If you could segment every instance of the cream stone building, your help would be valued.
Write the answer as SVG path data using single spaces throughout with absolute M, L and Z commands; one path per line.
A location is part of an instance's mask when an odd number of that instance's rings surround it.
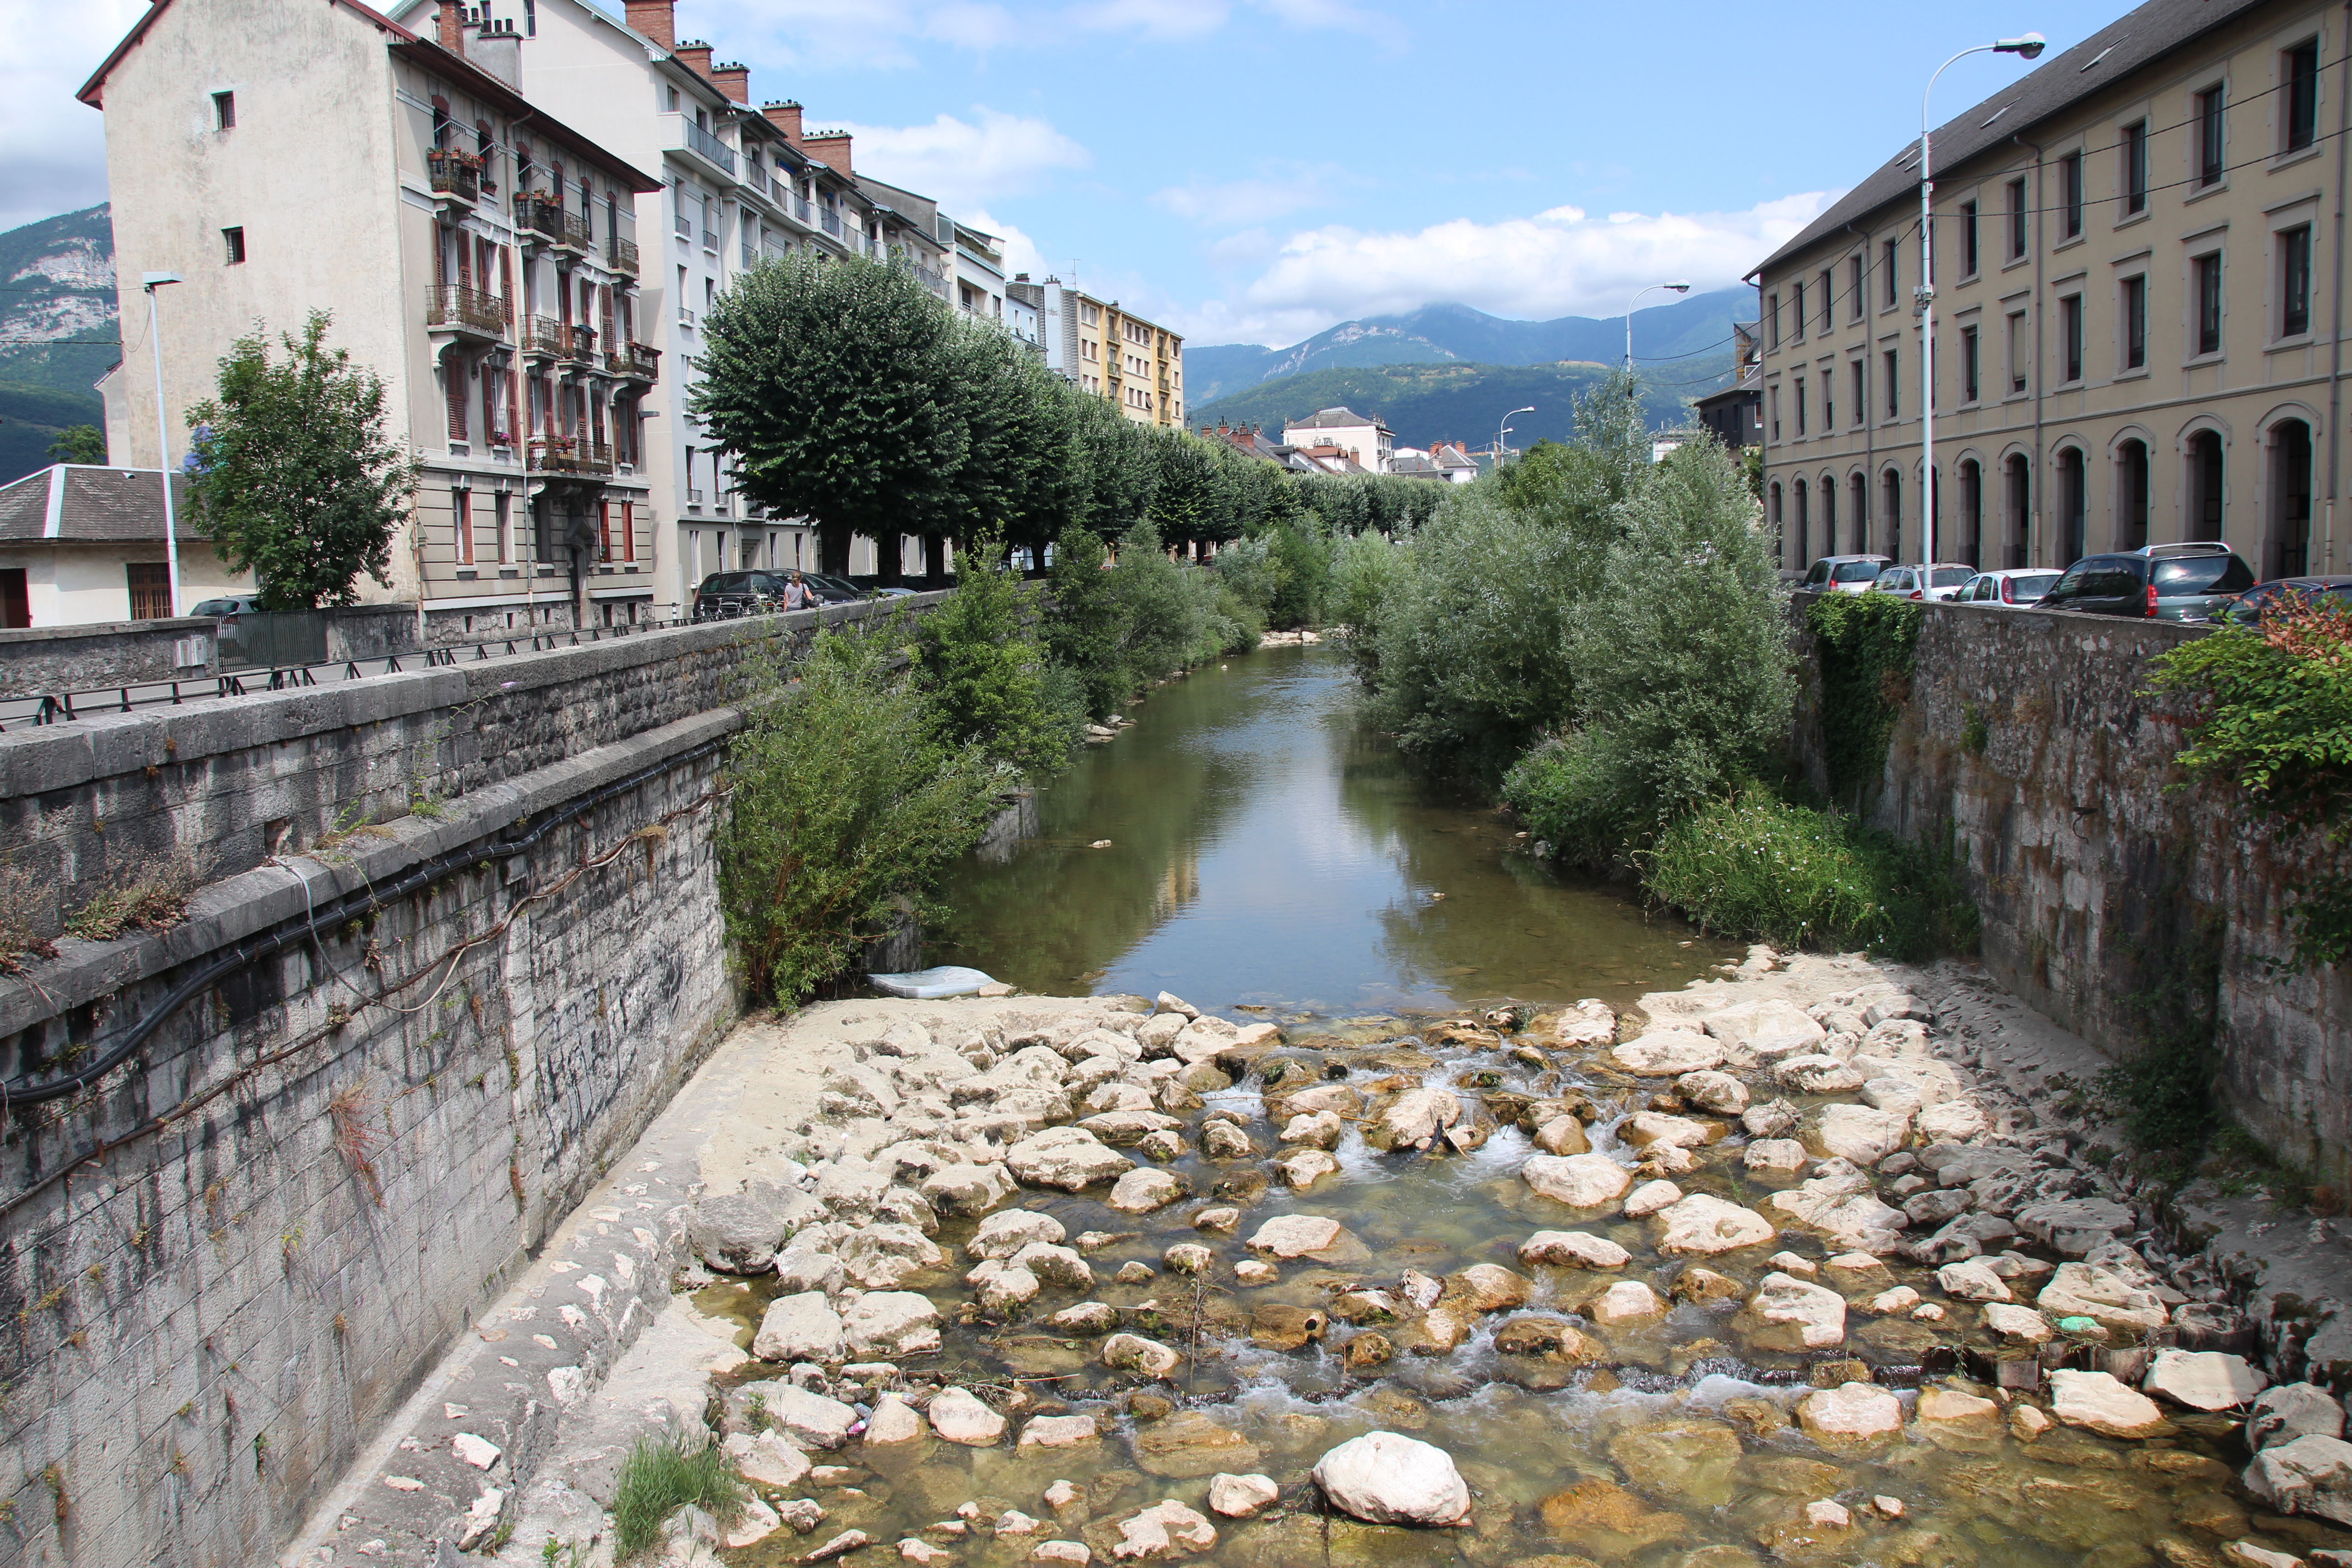
M 313 309 L 333 313 L 328 342 L 384 380 L 392 431 L 422 462 L 411 526 L 395 541 L 389 589 L 361 578 L 365 600 L 415 604 L 425 634 L 437 643 L 639 616 L 651 607 L 643 591 L 602 598 L 600 572 L 650 574 L 653 511 L 639 427 L 646 394 L 659 380 L 658 353 L 646 346 L 633 219 L 636 195 L 658 184 L 520 94 L 446 37 L 425 37 L 348 0 L 157 0 L 79 93 L 105 113 L 125 363 L 106 379 L 110 454 L 134 467 L 174 466 L 186 452 L 185 411 L 215 391 L 216 363 L 242 333 L 295 331 Z M 156 302 L 171 451 L 159 451 L 142 278 L 175 272 Z
M 2342 434 L 2343 220 L 2347 194 L 2348 43 L 2345 8 L 2301 0 L 2153 0 L 1952 119 L 1935 132 L 1937 557 L 1986 566 L 2062 566 L 2088 552 L 2177 541 L 2223 539 L 2263 576 L 2337 570 Z M 1873 552 L 1916 562 L 1923 550 L 1917 155 L 1915 141 L 1759 267 L 1766 507 L 1791 569 L 1826 553 Z
M 1045 288 L 1058 314 L 1060 354 L 1048 363 L 1086 391 L 1112 402 L 1133 422 L 1185 429 L 1182 380 L 1182 339 L 1179 334 L 1121 308 L 1116 300 L 1105 300 L 1048 279 Z

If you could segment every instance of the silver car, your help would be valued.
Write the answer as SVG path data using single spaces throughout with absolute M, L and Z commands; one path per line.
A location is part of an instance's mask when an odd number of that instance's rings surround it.
M 1973 575 L 1973 568 L 1958 563 L 1937 563 L 1932 566 L 1893 566 L 1881 573 L 1872 585 L 1872 591 L 1888 593 L 1916 601 L 1931 599 L 1941 602 L 1953 600 Z
M 1894 563 L 1887 556 L 1873 554 L 1827 555 L 1817 559 L 1798 586 L 1802 591 L 1856 594 L 1870 591 L 1882 573 Z
M 2031 607 L 2038 603 L 2063 574 L 2054 569 L 2004 569 L 1980 573 L 1970 578 L 1954 597 L 1954 602 L 1988 607 Z

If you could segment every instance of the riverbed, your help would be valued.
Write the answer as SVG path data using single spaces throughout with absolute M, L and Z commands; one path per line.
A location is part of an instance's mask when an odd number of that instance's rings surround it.
M 1330 1015 L 1396 1009 L 1438 1011 L 1508 998 L 1557 1003 L 1591 995 L 1623 1006 L 1643 992 L 1679 985 L 1742 953 L 1663 911 L 1646 911 L 1619 886 L 1560 874 L 1526 852 L 1508 818 L 1433 783 L 1357 715 L 1357 688 L 1339 652 L 1327 647 L 1273 647 L 1205 667 L 1153 690 L 1116 740 L 1091 747 L 1037 795 L 1034 836 L 975 853 L 958 866 L 940 894 L 950 917 L 926 934 L 926 963 L 969 964 L 1038 994 L 1180 994 L 1202 1007 L 1276 1006 Z

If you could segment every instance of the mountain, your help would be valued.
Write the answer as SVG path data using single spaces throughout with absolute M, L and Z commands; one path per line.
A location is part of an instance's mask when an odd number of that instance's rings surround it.
M 110 208 L 103 205 L 0 233 L 0 483 L 46 465 L 46 449 L 65 425 L 104 425 L 102 403 L 91 384 L 120 358 Z
M 1344 322 L 1288 348 L 1272 349 L 1252 344 L 1188 346 L 1183 358 L 1189 403 L 1196 408 L 1243 388 L 1274 379 L 1344 367 L 1459 362 L 1501 366 L 1527 366 L 1570 360 L 1618 363 L 1623 353 L 1625 318 L 1568 317 L 1542 322 L 1497 318 L 1460 304 L 1437 304 L 1407 313 Z M 1666 372 L 1660 361 L 1730 347 L 1732 321 L 1756 316 L 1754 291 L 1737 288 L 1692 296 L 1635 313 L 1635 351 L 1654 371 Z
M 1590 362 L 1519 366 L 1450 362 L 1349 367 L 1317 371 L 1251 385 L 1189 412 L 1192 427 L 1220 423 L 1257 424 L 1277 437 L 1285 421 L 1339 405 L 1383 417 L 1401 446 L 1425 447 L 1436 440 L 1459 439 L 1475 448 L 1490 446 L 1507 411 L 1532 405 L 1534 411 L 1514 416 L 1508 445 L 1521 449 L 1539 439 L 1567 440 L 1573 432 L 1572 399 L 1599 383 L 1610 366 Z M 1685 423 L 1684 397 L 1706 387 L 1644 386 L 1644 409 L 1653 428 Z M 1687 362 L 1694 377 L 1729 372 L 1728 352 Z

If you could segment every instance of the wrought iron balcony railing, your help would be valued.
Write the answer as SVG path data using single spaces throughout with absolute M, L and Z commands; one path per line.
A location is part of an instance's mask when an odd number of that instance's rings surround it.
M 503 298 L 462 285 L 436 285 L 427 289 L 427 328 L 447 330 L 491 339 L 503 338 L 511 316 L 508 303 Z
M 450 195 L 469 203 L 478 201 L 480 195 L 480 175 L 484 163 L 479 156 L 457 150 L 434 148 L 427 150 L 426 157 L 431 185 L 436 194 Z

